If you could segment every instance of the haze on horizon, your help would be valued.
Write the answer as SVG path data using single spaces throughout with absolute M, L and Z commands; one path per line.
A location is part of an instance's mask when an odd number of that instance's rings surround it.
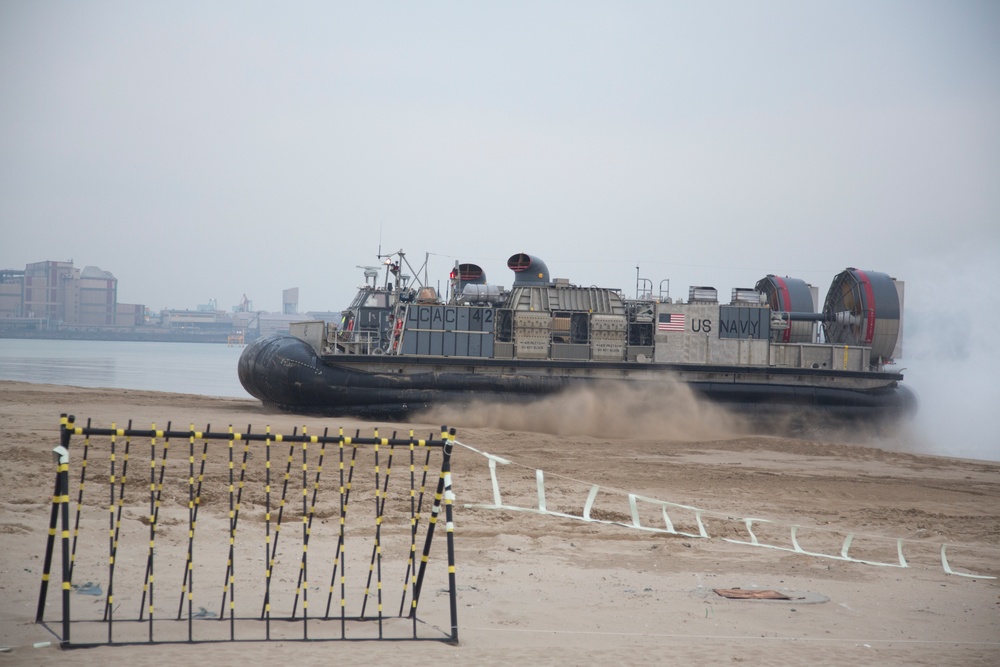
M 722 298 L 770 273 L 803 278 L 825 293 L 834 275 L 847 266 L 882 271 L 907 281 L 905 365 L 945 381 L 928 385 L 967 413 L 996 406 L 1000 358 L 991 334 L 1000 323 L 991 299 L 1000 277 L 1000 5 L 989 0 L 804 3 L 787 0 L 631 3 L 551 2 L 474 3 L 54 2 L 0 3 L 0 269 L 51 259 L 98 266 L 118 277 L 120 302 L 188 309 L 214 298 L 226 311 L 246 294 L 260 310 L 280 311 L 282 289 L 300 287 L 300 311 L 342 309 L 377 253 L 404 249 L 417 267 L 429 252 L 429 276 L 435 285 L 456 261 L 480 262 L 492 282 L 510 286 L 506 257 L 523 251 L 543 257 L 555 277 L 635 291 L 636 272 L 685 299 L 689 285 L 714 285 Z M 938 388 L 955 384 L 967 368 L 969 395 Z

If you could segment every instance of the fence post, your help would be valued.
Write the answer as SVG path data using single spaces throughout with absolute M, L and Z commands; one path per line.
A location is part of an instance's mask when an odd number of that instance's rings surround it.
M 56 457 L 57 471 L 54 483 L 50 516 L 46 545 L 46 549 L 43 562 L 43 571 L 35 622 L 42 623 L 44 619 L 44 614 L 50 577 L 56 530 L 59 518 L 60 480 L 58 468 L 60 461 L 57 453 Z M 60 417 L 60 447 L 65 449 L 68 443 L 68 434 L 66 430 L 67 416 L 64 412 Z M 54 452 L 59 451 L 57 446 Z
M 451 428 L 443 446 L 442 469 L 442 475 L 444 482 L 444 493 L 449 586 L 451 630 L 451 638 L 454 643 L 458 643 L 457 598 L 456 567 L 455 560 L 454 537 L 453 505 L 454 495 L 452 487 L 451 466 L 451 457 L 457 430 Z
M 70 641 L 70 602 L 71 580 L 69 497 L 69 445 L 74 417 L 70 415 L 61 431 L 61 445 L 53 450 L 58 466 L 58 491 L 60 510 L 62 554 L 62 631 L 61 645 L 67 645 Z

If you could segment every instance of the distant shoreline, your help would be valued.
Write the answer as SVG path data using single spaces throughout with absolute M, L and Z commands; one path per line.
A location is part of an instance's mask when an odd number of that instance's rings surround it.
M 82 340 L 105 341 L 138 342 L 181 342 L 229 344 L 229 334 L 220 332 L 204 333 L 129 330 L 125 331 L 35 331 L 31 332 L 19 331 L 6 331 L 0 330 L 0 339 L 51 340 Z

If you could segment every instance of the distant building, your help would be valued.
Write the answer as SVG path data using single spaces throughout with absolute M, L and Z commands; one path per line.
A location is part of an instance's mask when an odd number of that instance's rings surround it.
M 145 307 L 138 304 L 126 304 L 118 303 L 116 309 L 115 320 L 117 326 L 130 327 L 141 326 L 146 324 L 145 311 Z
M 112 327 L 118 325 L 117 280 L 113 274 L 94 266 L 87 266 L 82 271 L 74 267 L 72 261 L 46 261 L 27 264 L 24 271 L 0 270 L 0 318 L 19 318 L 31 323 L 33 327 Z M 132 326 L 134 319 L 127 313 L 124 326 Z
M 79 301 L 79 313 L 77 323 L 83 326 L 112 326 L 116 325 L 117 301 L 117 280 L 111 273 L 92 266 L 88 266 L 83 269 L 78 279 Z
M 282 314 L 254 312 L 252 303 L 245 295 L 232 314 L 219 310 L 217 299 L 190 310 L 167 309 L 153 314 L 144 305 L 118 303 L 118 281 L 112 273 L 91 265 L 78 270 L 71 261 L 46 261 L 27 264 L 23 270 L 0 269 L 0 336 L 23 335 L 30 337 L 123 340 L 169 340 L 225 342 L 235 335 L 251 340 L 257 337 L 288 331 L 290 323 L 310 319 L 340 322 L 341 312 L 299 314 L 299 288 L 289 288 L 282 292 Z
M 79 322 L 79 271 L 73 267 L 72 262 L 47 261 L 27 264 L 25 268 L 23 296 L 23 312 L 26 317 L 44 319 L 51 323 L 60 324 L 64 323 L 75 324 Z
M 160 325 L 172 331 L 185 331 L 193 333 L 228 332 L 233 329 L 233 322 L 224 311 L 192 310 L 182 310 L 166 309 L 160 312 Z
M 298 315 L 274 314 L 258 313 L 257 321 L 259 336 L 264 337 L 277 333 L 288 333 L 290 328 L 291 323 L 303 320 L 302 316 Z
M 303 319 L 306 320 L 321 320 L 328 323 L 339 325 L 341 321 L 343 314 L 341 311 L 309 311 Z
M 294 315 L 298 313 L 299 291 L 299 287 L 283 290 L 283 296 L 282 301 L 283 303 L 282 314 L 289 315 Z
M 235 329 L 244 331 L 256 327 L 257 314 L 252 312 L 236 312 L 229 315 Z
M 23 302 L 24 270 L 18 270 L 2 269 L 0 273 L 0 318 L 18 318 L 23 317 Z

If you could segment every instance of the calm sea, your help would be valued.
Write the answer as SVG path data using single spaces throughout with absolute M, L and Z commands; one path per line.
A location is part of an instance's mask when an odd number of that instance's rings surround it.
M 223 344 L 52 340 L 0 339 L 0 380 L 104 388 L 116 388 L 184 393 L 210 396 L 249 398 L 238 380 L 237 363 L 243 348 Z

